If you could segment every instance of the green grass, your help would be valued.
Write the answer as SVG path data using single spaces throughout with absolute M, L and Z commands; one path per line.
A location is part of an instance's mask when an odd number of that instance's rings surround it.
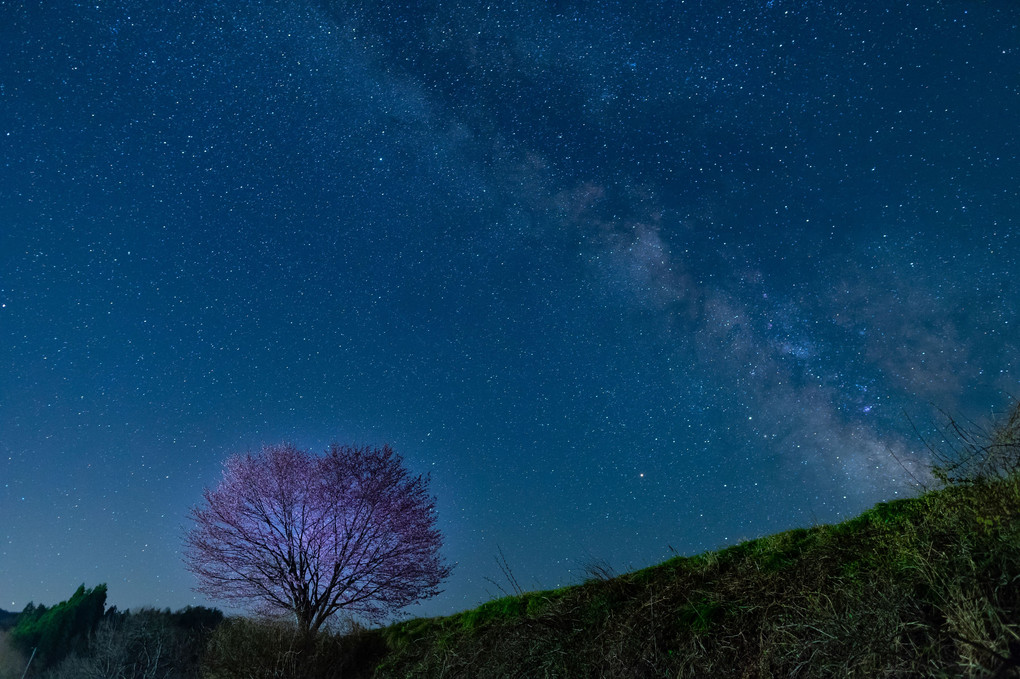
M 868 677 L 986 677 L 999 668 L 1020 640 L 1020 479 L 1014 478 L 947 488 L 915 498 L 882 503 L 843 523 L 783 532 L 692 557 L 675 557 L 661 564 L 604 580 L 597 579 L 571 587 L 500 598 L 454 616 L 410 620 L 359 635 L 375 651 L 362 654 L 363 663 L 344 676 L 379 677 Z

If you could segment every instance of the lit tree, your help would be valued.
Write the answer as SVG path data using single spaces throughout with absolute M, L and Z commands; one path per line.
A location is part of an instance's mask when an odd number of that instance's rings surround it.
M 264 612 L 293 612 L 301 632 L 314 633 L 334 614 L 346 610 L 376 621 L 411 603 L 439 594 L 438 585 L 451 571 L 439 555 L 443 535 L 437 530 L 434 500 L 428 493 L 426 477 L 410 475 L 393 449 L 333 445 L 321 457 L 288 445 L 265 447 L 259 454 L 234 455 L 225 462 L 222 480 L 217 488 L 204 490 L 204 504 L 190 511 L 195 524 L 186 535 L 185 564 L 200 579 L 198 590 L 216 599 L 253 602 Z

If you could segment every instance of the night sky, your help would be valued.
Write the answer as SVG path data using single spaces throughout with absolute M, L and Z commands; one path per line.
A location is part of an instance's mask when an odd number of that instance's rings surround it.
M 218 479 L 225 456 L 285 441 L 319 451 L 332 442 L 394 446 L 414 472 L 430 473 L 449 561 L 458 563 L 444 593 L 411 613 L 451 614 L 499 594 L 499 549 L 526 590 L 578 583 L 586 563 L 602 559 L 620 572 L 797 526 L 840 520 L 882 500 L 914 493 L 926 459 L 907 417 L 927 427 L 937 409 L 982 419 L 1020 395 L 1020 3 L 1008 1 L 824 2 L 809 0 L 626 2 L 383 2 L 219 0 L 0 3 L 0 609 L 66 599 L 79 584 L 109 583 L 109 603 L 123 607 L 207 604 L 180 559 L 187 512 Z

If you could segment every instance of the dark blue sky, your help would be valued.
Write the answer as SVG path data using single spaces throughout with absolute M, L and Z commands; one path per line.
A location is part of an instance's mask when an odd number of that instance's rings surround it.
M 318 451 L 331 442 L 392 445 L 415 471 L 431 472 L 449 559 L 459 563 L 442 596 L 414 612 L 453 613 L 496 594 L 498 548 L 527 589 L 576 583 L 585 562 L 602 558 L 621 571 L 791 527 L 836 520 L 913 488 L 893 454 L 920 475 L 925 461 L 903 412 L 925 423 L 935 408 L 980 419 L 1020 394 L 1020 235 L 1020 6 L 1013 2 L 817 2 L 519 3 L 261 1 L 101 2 L 0 2 L 0 608 L 64 599 L 81 583 L 107 582 L 116 606 L 203 604 L 179 558 L 186 514 L 229 454 L 287 440 Z

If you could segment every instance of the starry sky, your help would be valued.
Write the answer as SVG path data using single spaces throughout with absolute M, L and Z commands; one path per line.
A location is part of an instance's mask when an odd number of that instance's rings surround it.
M 429 473 L 453 574 L 441 595 L 410 612 L 448 614 L 498 595 L 500 549 L 524 589 L 578 583 L 586 564 L 601 560 L 620 572 L 781 530 L 849 517 L 878 501 L 916 492 L 926 459 L 908 419 L 927 424 L 938 409 L 978 419 L 1004 409 L 1020 391 L 1020 144 L 1020 4 L 1008 1 L 678 0 L 669 2 L 238 0 L 0 2 L 0 609 L 63 600 L 80 584 L 109 583 L 109 603 L 123 607 L 206 604 L 179 558 L 188 509 L 217 481 L 226 455 L 285 441 L 319 451 L 331 442 L 393 445 L 415 473 Z

